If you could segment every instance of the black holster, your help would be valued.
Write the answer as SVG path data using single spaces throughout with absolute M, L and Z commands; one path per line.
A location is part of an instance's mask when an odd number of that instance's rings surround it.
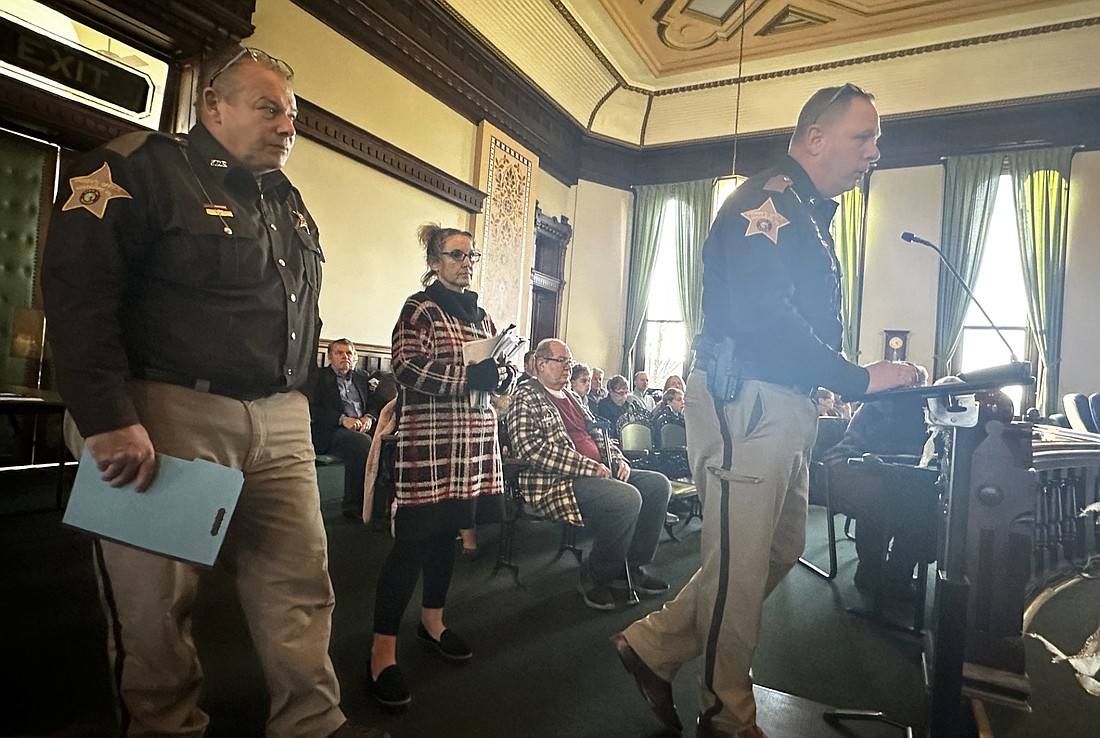
M 742 364 L 735 356 L 735 345 L 733 339 L 727 337 L 717 341 L 700 334 L 693 343 L 696 365 L 706 373 L 708 391 L 715 400 L 721 402 L 731 402 L 737 399 L 744 381 L 744 373 Z

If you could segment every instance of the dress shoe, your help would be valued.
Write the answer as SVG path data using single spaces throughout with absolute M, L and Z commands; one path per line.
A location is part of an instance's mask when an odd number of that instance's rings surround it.
M 629 644 L 621 632 L 612 636 L 611 640 L 625 669 L 633 676 L 642 695 L 656 716 L 670 729 L 681 732 L 683 728 L 675 707 L 671 683 L 661 678 L 643 661 Z
M 364 726 L 353 724 L 350 721 L 345 723 L 328 737 L 331 738 L 390 738 L 390 734 L 380 728 Z
M 766 734 L 755 724 L 742 728 L 736 732 L 732 733 L 724 731 L 714 725 L 709 717 L 701 715 L 698 719 L 697 729 L 696 734 L 697 738 L 767 738 Z
M 418 640 L 428 648 L 448 660 L 456 662 L 463 662 L 469 660 L 474 654 L 465 641 L 448 629 L 443 630 L 439 640 L 433 639 L 422 623 L 417 626 L 416 636 Z
M 384 668 L 376 680 L 371 677 L 368 664 L 368 683 L 372 694 L 378 703 L 386 710 L 392 712 L 403 712 L 411 701 L 411 695 L 400 667 L 395 664 Z
M 637 567 L 631 571 L 632 584 L 634 588 L 639 594 L 651 596 L 663 594 L 667 592 L 670 587 L 667 582 L 649 574 L 641 567 Z

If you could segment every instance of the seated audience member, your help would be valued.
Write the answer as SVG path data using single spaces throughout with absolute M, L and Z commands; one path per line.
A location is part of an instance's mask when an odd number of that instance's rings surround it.
M 609 421 L 612 428 L 616 428 L 620 417 L 629 411 L 648 416 L 649 412 L 630 395 L 627 380 L 621 375 L 614 375 L 607 382 L 608 395 L 597 404 L 598 416 Z
M 328 346 L 329 366 L 319 370 L 315 379 L 310 402 L 311 434 L 316 454 L 332 454 L 340 457 L 344 465 L 344 492 L 341 506 L 343 517 L 358 521 L 362 518 L 365 468 L 372 440 L 371 433 L 376 419 L 367 412 L 372 395 L 369 374 L 355 367 L 358 359 L 356 350 L 348 338 L 339 338 Z
M 589 404 L 593 407 L 609 394 L 604 385 L 604 371 L 602 368 L 593 366 L 591 370 L 591 388 L 589 392 Z
M 859 561 L 855 577 L 856 587 L 870 590 L 881 578 L 888 592 L 907 592 L 914 568 L 920 558 L 917 553 L 936 535 L 935 521 L 926 514 L 927 501 L 896 495 L 885 501 L 877 498 L 890 490 L 883 490 L 879 479 L 872 480 L 856 466 L 849 466 L 846 460 L 868 454 L 879 456 L 911 455 L 911 464 L 917 466 L 929 434 L 924 415 L 925 401 L 919 397 L 901 397 L 865 402 L 854 414 L 840 442 L 823 454 L 822 461 L 828 466 L 830 493 L 834 505 L 839 508 L 856 510 L 856 550 Z M 917 366 L 920 373 L 915 387 L 927 383 L 927 370 Z M 893 541 L 887 558 L 886 551 L 892 537 Z
M 523 372 L 517 377 L 516 386 L 520 385 L 532 379 L 534 375 L 534 350 L 529 350 L 524 354 L 523 361 Z
M 583 400 L 590 413 L 594 416 L 598 415 L 597 410 L 598 403 L 592 401 L 590 396 L 591 380 L 591 372 L 586 364 L 581 363 L 574 365 L 570 373 L 570 389 L 579 399 Z
M 663 391 L 672 388 L 679 389 L 681 393 L 685 392 L 686 390 L 683 379 L 678 375 L 674 374 L 668 376 L 665 381 L 663 388 Z
M 601 460 L 599 447 L 587 429 L 595 421 L 577 397 L 566 391 L 572 360 L 568 346 L 558 339 L 545 339 L 536 347 L 536 379 L 517 389 L 504 419 L 514 453 L 531 465 L 519 475 L 521 492 L 535 510 L 550 517 L 593 530 L 594 538 L 581 589 L 586 606 L 603 610 L 615 609 L 626 600 L 616 598 L 612 590 L 620 579 L 624 591 L 627 566 L 636 592 L 645 595 L 662 594 L 669 584 L 647 573 L 643 567 L 653 560 L 672 490 L 668 479 L 659 473 L 632 469 L 616 448 L 610 467 Z
M 635 373 L 633 380 L 633 388 L 629 395 L 631 399 L 635 400 L 648 412 L 652 412 L 656 405 L 656 400 L 653 394 L 649 389 L 649 381 L 648 374 L 644 371 L 640 371 Z
M 685 424 L 683 412 L 685 398 L 683 390 L 675 387 L 670 387 L 663 392 L 662 399 L 653 412 L 651 424 L 655 432 L 663 424 L 670 421 Z

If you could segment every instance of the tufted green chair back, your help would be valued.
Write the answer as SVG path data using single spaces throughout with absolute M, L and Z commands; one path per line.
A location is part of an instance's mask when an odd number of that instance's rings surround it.
M 0 130 L 0 384 L 27 384 L 31 374 L 27 359 L 11 357 L 13 320 L 16 310 L 35 306 L 35 276 L 42 222 L 54 189 L 54 150 L 49 146 Z

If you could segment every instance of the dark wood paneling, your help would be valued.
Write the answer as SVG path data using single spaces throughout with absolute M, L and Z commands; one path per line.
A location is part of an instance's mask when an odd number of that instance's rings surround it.
M 19 81 L 0 75 L 0 117 L 9 127 L 54 142 L 61 146 L 82 151 L 90 149 L 126 133 L 144 129 L 139 125 L 96 110 L 77 102 L 59 97 Z
M 255 10 L 255 0 L 193 0 L 164 2 L 160 0 L 38 0 L 103 33 L 123 40 L 138 49 L 165 59 L 186 58 L 200 53 L 205 49 L 239 41 L 252 35 L 254 28 L 250 19 Z
M 299 116 L 296 125 L 299 134 L 364 164 L 455 204 L 472 213 L 480 213 L 486 194 L 454 177 L 340 118 L 303 98 L 298 98 Z

